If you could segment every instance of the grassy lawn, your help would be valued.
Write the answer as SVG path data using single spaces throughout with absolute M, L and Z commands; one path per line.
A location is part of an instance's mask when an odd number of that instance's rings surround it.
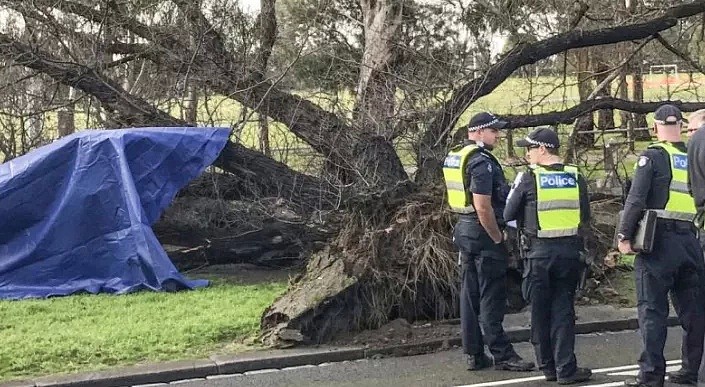
M 637 305 L 635 280 L 633 271 L 622 269 L 617 269 L 608 278 L 602 281 L 606 283 L 606 285 L 612 288 L 617 292 L 618 296 L 607 298 L 604 302 L 611 304 L 616 304 L 623 307 L 636 307 Z
M 94 370 L 146 361 L 172 360 L 205 357 L 212 353 L 236 352 L 259 348 L 254 339 L 258 332 L 261 313 L 279 295 L 286 289 L 286 281 L 252 285 L 233 284 L 220 281 L 204 289 L 174 293 L 142 292 L 123 296 L 100 295 L 82 295 L 44 300 L 0 301 L 0 381 L 46 374 Z

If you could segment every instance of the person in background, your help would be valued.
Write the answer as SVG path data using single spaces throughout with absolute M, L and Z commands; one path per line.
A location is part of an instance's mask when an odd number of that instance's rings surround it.
M 690 114 L 688 118 L 687 135 L 689 139 L 688 142 L 688 186 L 693 198 L 696 209 L 696 217 L 695 224 L 699 231 L 699 238 L 701 249 L 705 252 L 705 146 L 705 115 L 705 109 L 700 109 Z M 701 359 L 698 377 L 698 381 L 699 385 L 705 386 L 705 359 Z M 705 286 L 705 278 L 699 282 Z M 669 375 L 671 381 L 674 378 Z M 705 290 L 701 291 L 705 294 Z

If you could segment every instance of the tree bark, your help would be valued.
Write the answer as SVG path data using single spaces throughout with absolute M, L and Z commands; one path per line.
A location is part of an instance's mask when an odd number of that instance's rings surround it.
M 197 87 L 191 81 L 187 81 L 183 106 L 184 115 L 184 119 L 189 125 L 196 126 L 197 124 L 198 105 L 198 101 L 199 95 Z
M 63 85 L 59 85 L 61 98 L 61 106 L 57 113 L 57 128 L 59 137 L 63 137 L 75 132 L 75 105 L 73 101 L 75 97 L 75 90 L 71 87 Z
M 260 13 L 258 18 L 260 41 L 260 46 L 257 61 L 257 63 L 260 80 L 264 80 L 267 72 L 267 67 L 277 35 L 276 0 L 260 0 Z M 265 115 L 259 114 L 258 119 L 260 129 L 259 134 L 259 147 L 261 152 L 267 156 L 271 156 L 271 150 L 269 138 L 269 124 L 268 119 Z
M 597 111 L 597 129 L 602 130 L 611 129 L 615 127 L 614 118 L 614 112 L 610 109 L 602 109 Z M 596 64 L 595 79 L 597 84 L 600 84 L 609 77 L 610 66 L 604 61 L 603 55 L 599 55 Z M 597 94 L 596 98 L 611 97 L 611 86 L 608 82 Z
M 635 66 L 633 67 L 632 80 L 632 99 L 636 102 L 643 102 L 644 98 L 644 86 L 641 60 L 640 62 L 641 55 L 635 61 Z M 648 127 L 646 116 L 646 112 L 636 113 L 633 114 L 633 120 L 635 128 L 643 128 Z M 650 131 L 635 131 L 632 138 L 636 140 L 648 141 L 650 138 Z
M 586 48 L 575 51 L 577 76 L 577 81 L 580 103 L 587 101 L 593 89 L 592 75 L 590 71 L 591 66 L 590 61 L 590 50 Z M 594 127 L 594 114 L 591 112 L 580 117 L 576 120 L 575 127 L 576 132 L 574 149 L 579 148 L 591 147 L 595 141 L 595 136 L 591 133 L 578 133 L 582 131 L 592 131 Z
M 393 130 L 392 119 L 395 107 L 395 81 L 393 77 L 393 66 L 399 53 L 395 43 L 397 39 L 401 24 L 404 0 L 361 0 L 360 4 L 362 11 L 364 27 L 364 50 L 361 63 L 357 90 L 357 104 L 356 108 L 357 124 L 363 132 L 391 139 Z

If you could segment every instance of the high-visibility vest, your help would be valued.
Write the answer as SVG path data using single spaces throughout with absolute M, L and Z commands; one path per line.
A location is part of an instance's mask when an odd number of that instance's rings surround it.
M 659 142 L 651 144 L 648 148 L 659 148 L 665 150 L 668 154 L 672 177 L 669 188 L 669 195 L 668 200 L 664 209 L 658 209 L 652 210 L 657 213 L 657 217 L 668 219 L 688 221 L 693 221 L 696 213 L 696 208 L 692 197 L 688 188 L 688 158 L 687 153 L 681 151 L 668 142 Z
M 533 173 L 536 183 L 537 195 L 536 204 L 538 228 L 536 237 L 543 238 L 551 238 L 571 236 L 577 235 L 580 222 L 580 197 L 578 181 L 579 172 L 576 166 L 565 166 L 563 170 L 551 170 L 538 166 L 533 168 Z
M 475 210 L 472 204 L 472 198 L 468 191 L 468 181 L 466 181 L 466 167 L 470 156 L 481 149 L 476 143 L 463 146 L 458 146 L 452 149 L 446 157 L 444 162 L 443 171 L 447 192 L 449 205 L 454 212 L 465 214 L 474 213 Z M 497 161 L 491 154 L 485 153 L 495 161 Z

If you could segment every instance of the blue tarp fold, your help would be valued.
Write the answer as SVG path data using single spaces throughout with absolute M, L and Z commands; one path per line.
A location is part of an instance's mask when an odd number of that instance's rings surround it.
M 206 286 L 208 281 L 186 279 L 175 269 L 150 227 L 173 199 L 177 192 L 215 160 L 227 141 L 230 133 L 228 128 L 141 128 L 101 131 L 82 131 L 0 165 L 0 299 L 38 298 L 85 292 L 126 293 L 142 289 L 173 290 Z

